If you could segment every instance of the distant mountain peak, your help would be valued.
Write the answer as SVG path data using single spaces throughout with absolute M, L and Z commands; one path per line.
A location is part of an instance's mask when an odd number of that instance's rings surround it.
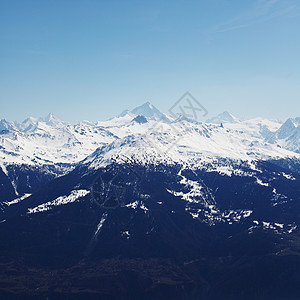
M 11 123 L 5 120 L 6 119 L 1 119 L 0 122 L 0 131 L 7 130 L 16 130 L 16 128 L 13 123 Z
M 41 119 L 41 121 L 45 122 L 47 124 L 51 124 L 51 125 L 59 123 L 62 123 L 63 121 L 52 113 L 49 113 L 46 117 Z
M 27 118 L 22 122 L 23 124 L 30 123 L 36 124 L 38 121 L 38 119 L 34 117 L 31 116 Z
M 207 120 L 206 122 L 209 123 L 215 123 L 219 124 L 224 123 L 238 123 L 239 121 L 240 120 L 233 115 L 227 111 L 224 111 L 216 116 Z
M 36 130 L 41 124 L 39 123 L 44 123 L 48 125 L 49 126 L 55 127 L 59 126 L 60 127 L 67 124 L 67 123 L 63 121 L 52 113 L 49 113 L 46 117 L 42 118 L 44 117 L 36 118 L 31 116 L 25 119 L 22 123 L 17 125 L 18 128 L 22 131 L 27 132 Z
M 143 104 L 137 107 L 130 111 L 132 114 L 143 116 L 150 119 L 157 119 L 155 120 L 161 119 L 165 119 L 167 118 L 166 115 L 161 112 L 153 105 L 148 101 Z
M 290 118 L 286 120 L 282 125 L 275 133 L 273 138 L 275 137 L 279 139 L 284 139 L 288 137 L 293 134 L 293 133 L 299 125 L 297 119 Z
M 158 112 L 158 109 L 157 109 L 148 101 L 144 103 L 143 104 L 138 106 L 132 110 L 130 111 L 134 113 L 135 112 L 141 110 L 157 110 Z
M 133 118 L 137 116 L 142 116 L 148 119 L 157 120 L 159 120 L 164 119 L 162 120 L 168 119 L 168 117 L 157 109 L 155 106 L 148 101 L 142 104 L 143 105 L 138 106 L 131 110 L 125 109 L 122 113 L 118 115 L 119 119 L 121 117 L 129 116 Z
M 39 119 L 40 122 L 44 122 L 45 123 L 49 126 L 54 127 L 61 127 L 69 124 L 58 117 L 52 113 L 49 113 L 46 117 L 42 118 Z
M 49 121 L 56 119 L 56 118 L 53 113 L 49 113 L 44 119 L 46 122 Z

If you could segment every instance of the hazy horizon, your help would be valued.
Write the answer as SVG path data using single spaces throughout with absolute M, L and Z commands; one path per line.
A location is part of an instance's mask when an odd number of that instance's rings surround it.
M 23 119 L 18 120 L 14 119 L 10 120 L 5 118 L 2 118 L 0 115 L 0 120 L 4 119 L 5 121 L 10 122 L 14 122 L 21 123 L 27 120 L 28 118 L 43 119 L 47 118 L 50 114 L 58 118 L 62 121 L 72 124 L 76 124 L 80 122 L 87 121 L 94 122 L 94 123 L 103 121 L 107 121 L 116 117 L 117 117 L 125 111 L 129 110 L 129 112 L 135 108 L 140 106 L 146 103 L 146 102 L 134 107 L 128 108 L 122 111 L 119 111 L 116 115 L 110 116 L 105 117 L 107 118 L 95 120 L 87 119 L 83 119 L 72 122 L 69 121 L 63 118 L 58 114 L 51 112 L 46 113 L 46 115 L 29 115 L 27 116 Z M 233 114 L 230 111 L 226 110 L 213 115 L 209 115 L 201 121 L 206 122 L 208 119 L 216 117 L 224 113 L 228 113 L 232 115 L 238 119 L 240 121 L 244 121 L 253 119 L 257 118 L 261 118 L 271 120 L 277 121 L 282 123 L 286 121 L 287 119 L 292 118 L 298 118 L 299 116 L 297 115 L 291 116 L 285 119 L 275 118 L 271 118 L 273 117 L 266 118 L 260 115 L 255 116 L 248 118 L 241 118 L 240 116 Z M 150 104 L 154 105 L 159 111 L 168 115 L 170 115 L 168 111 L 164 111 L 160 110 L 160 108 L 150 102 Z

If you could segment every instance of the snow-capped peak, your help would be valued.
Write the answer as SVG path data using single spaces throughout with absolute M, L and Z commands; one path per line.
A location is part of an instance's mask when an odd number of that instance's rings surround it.
M 15 125 L 9 122 L 4 119 L 3 119 L 1 120 L 0 121 L 0 131 L 7 130 L 16 130 L 16 129 Z
M 21 124 L 17 124 L 18 129 L 24 132 L 31 132 L 35 130 L 41 126 L 43 127 L 46 125 L 45 124 L 51 127 L 62 127 L 68 124 L 55 116 L 51 113 L 49 113 L 46 117 L 42 118 L 29 117 L 22 122 Z
M 137 107 L 130 111 L 132 113 L 136 115 L 138 115 L 146 117 L 146 118 L 158 120 L 159 119 L 165 119 L 166 117 L 166 115 L 162 113 L 153 105 L 149 102 L 147 102 Z
M 35 125 L 39 120 L 36 118 L 31 116 L 27 118 L 22 122 L 22 124 L 27 125 L 27 124 L 30 125 L 30 124 Z
M 32 130 L 34 128 L 35 128 L 39 121 L 40 120 L 31 116 L 26 119 L 20 124 L 19 125 L 19 126 L 21 130 L 21 131 L 25 131 L 26 132 Z
M 269 143 L 273 143 L 283 148 L 285 148 L 295 152 L 300 153 L 300 125 L 299 127 L 300 121 L 299 123 L 300 118 L 296 118 L 289 118 L 286 122 L 282 124 L 280 128 L 270 136 L 267 140 Z
M 246 159 L 250 158 L 275 157 L 285 157 L 292 154 L 288 150 L 300 153 L 299 135 L 300 131 L 298 118 L 287 120 L 283 125 L 277 122 L 260 118 L 244 121 L 240 121 L 226 111 L 210 121 L 219 124 L 224 122 L 226 130 L 219 125 L 203 123 L 189 120 L 183 116 L 177 120 L 169 122 L 160 122 L 160 120 L 167 120 L 168 116 L 162 113 L 150 103 L 146 103 L 129 111 L 125 111 L 124 115 L 105 121 L 94 123 L 85 121 L 75 125 L 68 124 L 51 114 L 44 118 L 29 117 L 21 124 L 8 122 L 4 120 L 0 121 L 0 163 L 26 163 L 31 164 L 47 162 L 60 163 L 77 163 L 93 152 L 99 147 L 114 145 L 118 148 L 119 142 L 131 136 L 137 139 L 133 141 L 131 145 L 138 145 L 140 137 L 145 137 L 150 142 L 150 146 L 146 145 L 150 152 L 159 147 L 157 158 L 163 157 L 163 153 L 167 151 L 171 156 L 170 160 L 176 160 L 178 156 L 182 162 L 192 157 L 217 156 Z M 134 155 L 139 154 L 143 160 L 144 143 L 141 150 L 128 145 L 128 149 L 116 149 L 116 152 L 130 150 Z
M 224 111 L 224 112 L 217 115 L 217 116 L 207 120 L 206 122 L 209 123 L 218 123 L 216 124 L 225 123 L 238 123 L 239 121 L 240 120 L 228 112 L 226 111 Z
M 297 120 L 295 119 L 289 118 L 278 130 L 276 133 L 277 138 L 282 139 L 286 138 L 299 126 Z
M 44 118 L 40 119 L 40 121 L 44 122 L 48 125 L 51 126 L 55 126 L 64 124 L 65 122 L 63 121 L 52 113 L 50 113 Z
M 271 144 L 266 143 L 262 137 L 255 137 L 250 133 L 234 129 L 225 129 L 216 124 L 194 123 L 183 120 L 180 122 L 164 122 L 157 126 L 157 121 L 153 120 L 148 120 L 148 122 L 138 125 L 134 122 L 125 126 L 124 129 L 120 128 L 114 132 L 119 134 L 119 138 L 97 150 L 81 163 L 86 164 L 90 164 L 90 167 L 97 169 L 114 161 L 122 163 L 123 161 L 133 160 L 142 164 L 152 163 L 159 164 L 200 164 L 205 161 L 210 161 L 215 158 L 250 161 L 255 160 L 291 157 L 300 157 L 295 153 L 291 152 Z M 126 130 L 126 134 L 120 134 L 122 130 Z
M 54 117 L 53 113 L 49 113 L 44 119 L 45 122 L 48 123 L 46 122 L 51 122 L 57 120 L 61 121 L 59 120 L 61 119 L 58 119 L 55 115 Z

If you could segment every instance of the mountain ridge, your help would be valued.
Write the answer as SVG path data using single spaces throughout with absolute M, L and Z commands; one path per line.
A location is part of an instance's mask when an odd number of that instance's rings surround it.
M 4 170 L 8 170 L 8 174 L 17 194 L 31 193 L 31 189 L 18 187 L 18 176 L 29 176 L 32 187 L 36 185 L 36 176 L 32 169 L 40 170 L 41 183 L 70 171 L 78 164 L 104 149 L 99 161 L 126 160 L 136 157 L 142 164 L 143 160 L 150 162 L 173 164 L 178 163 L 189 163 L 198 160 L 203 162 L 223 158 L 239 159 L 248 161 L 262 159 L 299 158 L 300 149 L 299 140 L 299 126 L 295 129 L 296 119 L 288 120 L 283 124 L 265 119 L 259 118 L 243 121 L 223 123 L 223 128 L 219 124 L 199 122 L 182 118 L 175 120 L 167 118 L 148 102 L 122 115 L 106 121 L 100 121 L 96 123 L 85 121 L 75 125 L 69 124 L 50 114 L 43 118 L 28 118 L 19 126 L 4 120 L 0 122 L 2 129 L 0 136 L 0 164 Z M 285 131 L 284 139 L 279 132 Z
M 139 116 L 127 111 L 123 116 L 96 123 L 85 121 L 75 125 L 57 122 L 51 115 L 46 121 L 27 120 L 32 127 L 25 131 L 4 129 L 0 136 L 0 296 L 23 296 L 76 298 L 131 299 L 254 299 L 261 295 L 265 299 L 296 299 L 299 289 L 300 245 L 299 241 L 300 179 L 300 154 L 284 148 L 297 146 L 299 127 L 258 118 L 251 120 L 220 124 L 197 122 L 184 117 L 174 120 L 160 119 L 147 104 L 145 109 L 138 109 Z M 275 134 L 274 142 L 266 141 Z

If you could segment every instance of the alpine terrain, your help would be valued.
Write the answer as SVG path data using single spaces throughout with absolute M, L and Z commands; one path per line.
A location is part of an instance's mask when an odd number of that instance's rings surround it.
M 95 122 L 83 121 L 75 125 L 69 124 L 50 114 L 44 118 L 30 117 L 21 123 L 0 120 L 0 298 L 100 299 L 300 299 L 300 118 L 290 118 L 284 122 L 260 118 L 241 120 L 227 112 L 201 122 L 187 116 L 164 114 L 148 102 L 132 110 L 127 110 L 111 120 Z

